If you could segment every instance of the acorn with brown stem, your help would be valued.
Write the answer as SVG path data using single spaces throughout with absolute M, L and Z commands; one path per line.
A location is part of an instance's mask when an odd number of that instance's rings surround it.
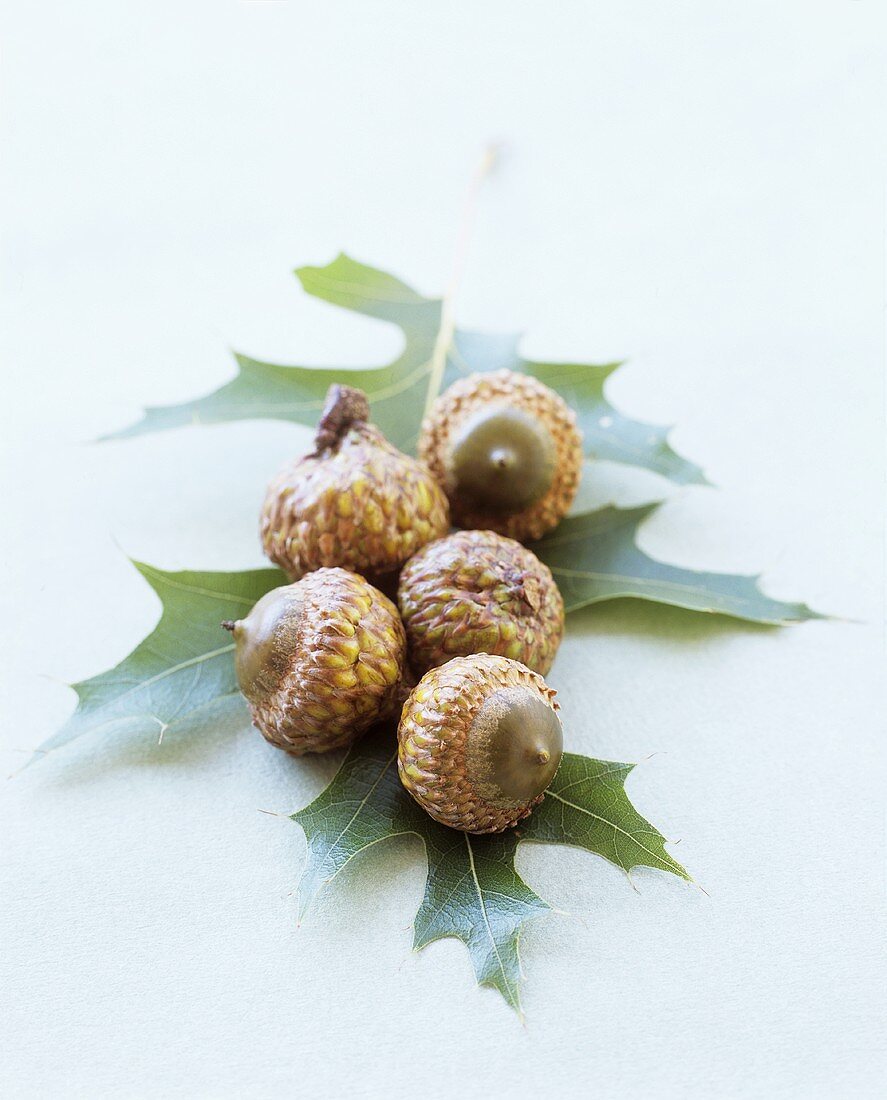
M 449 511 L 446 497 L 426 466 L 397 450 L 369 420 L 370 411 L 367 397 L 360 389 L 334 384 L 328 391 L 325 407 L 318 425 L 313 452 L 287 465 L 269 484 L 261 516 L 261 538 L 266 555 L 295 580 L 318 568 L 341 567 L 378 579 L 397 571 L 419 548 L 449 530 Z

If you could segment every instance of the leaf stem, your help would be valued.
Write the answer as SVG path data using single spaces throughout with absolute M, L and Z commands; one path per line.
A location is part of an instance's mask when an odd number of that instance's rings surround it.
M 451 344 L 455 327 L 454 312 L 454 301 L 462 279 L 478 196 L 483 183 L 493 170 L 499 156 L 500 146 L 491 143 L 485 150 L 473 174 L 464 198 L 454 252 L 450 278 L 441 303 L 441 320 L 431 359 L 431 367 L 423 416 L 427 416 L 440 391 L 446 366 L 447 353 Z

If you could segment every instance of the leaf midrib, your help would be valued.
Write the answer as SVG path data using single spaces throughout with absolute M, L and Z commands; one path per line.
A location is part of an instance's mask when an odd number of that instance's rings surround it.
M 709 602 L 721 601 L 751 607 L 755 601 L 737 595 L 714 593 L 704 587 L 673 581 L 666 581 L 653 578 L 647 578 L 616 573 L 604 573 L 582 570 L 573 570 L 563 567 L 548 565 L 553 574 L 585 580 L 607 581 L 658 588 L 665 592 L 672 590 L 680 592 L 686 592 L 703 597 Z M 757 578 L 731 575 L 741 579 L 753 580 Z M 759 593 L 760 598 L 765 601 L 769 599 L 763 593 Z
M 465 832 L 464 837 L 468 851 L 471 875 L 474 882 L 486 929 L 497 960 L 502 978 L 515 1006 L 520 1011 L 520 1001 L 518 993 L 514 991 L 509 981 L 499 950 L 498 945 L 493 935 L 487 912 L 482 890 L 477 876 L 473 852 L 469 835 Z
M 145 680 L 140 681 L 128 690 L 101 704 L 96 709 L 96 713 L 100 712 L 113 704 L 118 704 L 137 692 L 145 689 L 173 674 L 184 669 L 212 659 L 224 653 L 235 650 L 235 644 L 231 643 L 216 650 L 196 656 L 173 666 Z
M 396 750 L 385 763 L 378 776 L 356 808 L 352 816 L 342 829 L 336 838 L 329 845 L 323 855 L 324 863 L 329 855 L 336 847 L 351 827 L 389 770 L 397 756 Z M 347 862 L 358 853 L 354 852 L 336 873 L 344 868 Z
M 214 599 L 234 602 L 251 608 L 256 601 L 246 597 L 191 585 L 172 579 L 170 575 L 143 562 L 136 562 L 136 566 L 141 573 L 147 577 L 149 575 L 157 579 L 160 583 L 179 590 Z
M 657 861 L 657 865 L 663 866 L 674 873 L 674 864 L 668 859 L 658 855 L 643 844 L 632 834 L 617 824 L 595 813 L 568 800 L 549 790 L 547 795 L 566 805 L 602 823 L 611 827 L 635 843 L 653 859 Z M 631 867 L 627 867 L 620 861 L 619 865 L 627 874 Z

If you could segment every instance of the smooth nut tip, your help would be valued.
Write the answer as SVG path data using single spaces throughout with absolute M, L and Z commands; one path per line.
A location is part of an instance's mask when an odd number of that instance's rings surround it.
M 498 470 L 505 470 L 514 466 L 516 461 L 516 456 L 513 450 L 504 448 L 494 448 L 490 454 L 490 461 Z
M 494 513 L 515 513 L 531 505 L 548 491 L 554 478 L 557 458 L 553 439 L 546 426 L 521 409 L 509 406 L 500 406 L 483 410 L 465 424 L 454 439 L 450 450 L 448 466 L 456 494 Z

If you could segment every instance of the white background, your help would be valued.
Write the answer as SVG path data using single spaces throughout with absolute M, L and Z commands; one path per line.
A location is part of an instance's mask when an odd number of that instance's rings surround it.
M 256 811 L 300 808 L 330 777 L 333 762 L 289 760 L 244 728 L 189 742 L 86 739 L 0 786 L 0 1093 L 3 1097 L 348 1096 L 875 1097 L 885 1077 L 884 954 L 883 333 L 885 10 L 876 0 L 407 3 L 6 1 L 2 19 L 3 411 L 1 764 L 11 773 L 70 713 L 74 695 L 64 684 L 114 665 L 153 625 L 159 608 L 124 553 L 167 567 L 238 569 L 260 564 L 255 515 L 266 479 L 307 437 L 282 423 L 217 426 L 98 446 L 88 441 L 135 420 L 142 404 L 177 402 L 210 390 L 232 374 L 229 346 L 282 362 L 377 363 L 397 350 L 397 334 L 304 297 L 289 272 L 297 263 L 326 263 L 341 248 L 436 293 L 446 282 L 462 189 L 488 139 L 508 143 L 501 169 L 484 190 L 458 311 L 464 325 L 526 332 L 525 349 L 539 357 L 628 361 L 609 393 L 628 414 L 678 426 L 672 438 L 720 487 L 677 492 L 642 535 L 647 550 L 691 566 L 765 572 L 767 590 L 843 617 L 776 632 L 634 603 L 603 606 L 576 616 L 551 679 L 561 694 L 571 748 L 606 758 L 643 760 L 628 789 L 711 896 L 655 872 L 638 872 L 636 895 L 616 869 L 581 851 L 524 846 L 518 863 L 529 884 L 566 914 L 535 923 L 523 938 L 525 1028 L 492 991 L 476 989 L 466 950 L 454 940 L 411 954 L 409 924 L 423 892 L 419 844 L 396 841 L 359 859 L 297 929 L 293 894 L 305 848 L 297 826 Z M 606 500 L 621 479 L 601 468 L 596 491 Z

